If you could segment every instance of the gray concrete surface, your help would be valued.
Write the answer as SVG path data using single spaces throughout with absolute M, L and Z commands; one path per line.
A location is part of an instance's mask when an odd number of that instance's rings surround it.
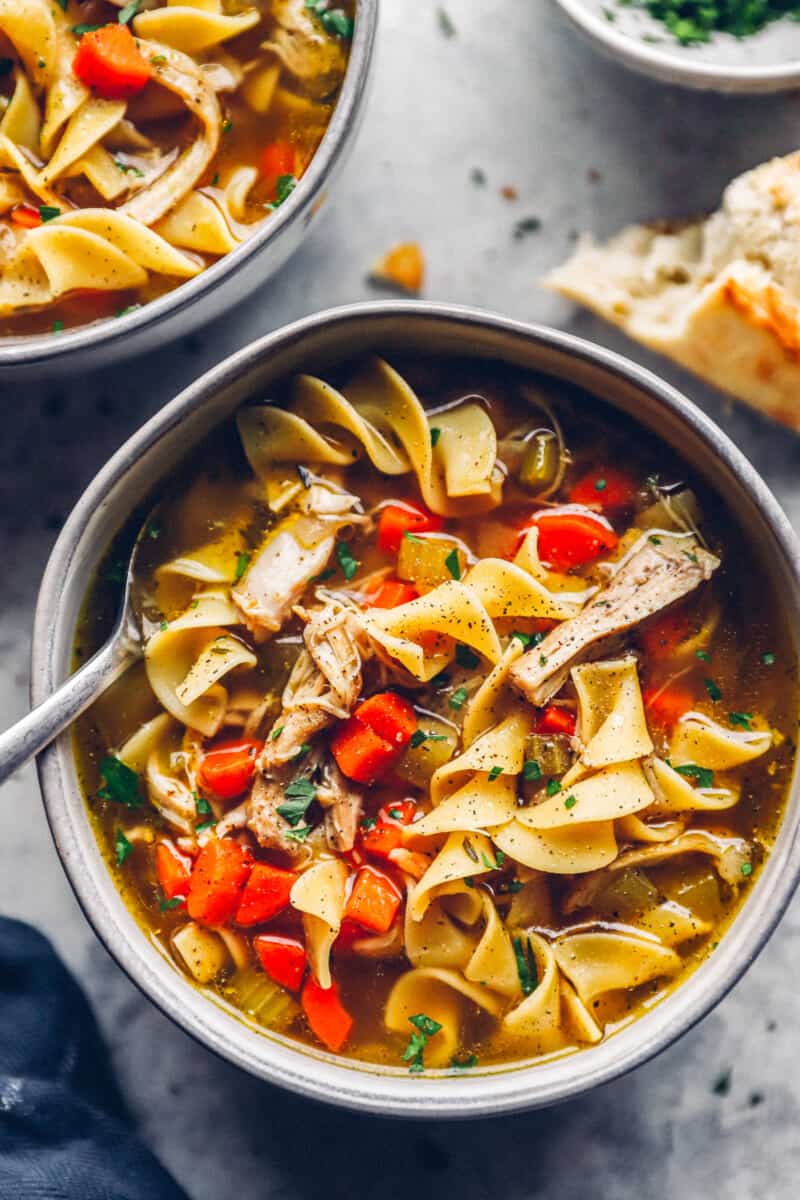
M 369 112 L 331 213 L 292 262 L 236 313 L 165 354 L 93 376 L 3 394 L 0 469 L 0 722 L 3 727 L 25 711 L 32 609 L 39 579 L 62 518 L 87 482 L 128 433 L 199 372 L 260 333 L 317 308 L 375 295 L 363 277 L 372 258 L 398 239 L 417 238 L 428 256 L 425 296 L 485 306 L 520 317 L 554 322 L 631 354 L 669 376 L 725 427 L 768 479 L 792 518 L 800 521 L 799 441 L 651 358 L 599 323 L 539 290 L 536 278 L 565 255 L 572 231 L 589 227 L 605 234 L 633 218 L 694 213 L 713 206 L 729 177 L 766 157 L 795 149 L 800 141 L 800 97 L 727 100 L 661 88 L 598 59 L 564 24 L 548 0 L 444 0 L 457 33 L 445 36 L 432 0 L 386 0 Z M 12 780 L 0 799 L 0 911 L 29 920 L 47 932 L 86 988 L 100 1019 L 129 1104 L 142 1133 L 195 1200 L 274 1200 L 427 1197 L 637 1200 L 788 1200 L 797 1196 L 800 1170 L 800 1030 L 796 964 L 800 951 L 800 905 L 796 902 L 765 952 L 731 996 L 699 1028 L 637 1074 L 552 1111 L 471 1125 L 391 1124 L 312 1106 L 253 1081 L 193 1044 L 142 997 L 99 946 L 72 898 L 49 839 L 32 768 Z M 531 215 L 541 219 L 541 231 L 515 241 L 514 223 Z M 713 1084 L 731 1068 L 730 1089 L 717 1095 Z M 474 166 L 488 176 L 483 188 L 469 181 Z M 501 197 L 505 184 L 518 190 L 515 203 Z

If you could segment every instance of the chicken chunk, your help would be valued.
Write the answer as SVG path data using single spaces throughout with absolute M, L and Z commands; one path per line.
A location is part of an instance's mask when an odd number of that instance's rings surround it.
M 650 538 L 623 563 L 607 587 L 590 601 L 580 614 L 561 623 L 537 646 L 526 652 L 510 669 L 509 680 L 534 705 L 543 705 L 561 688 L 573 666 L 587 657 L 598 643 L 622 633 L 677 601 L 710 578 L 720 561 L 691 538 L 662 537 Z
M 286 803 L 285 788 L 287 780 L 257 772 L 246 806 L 246 826 L 254 835 L 262 848 L 281 851 L 296 861 L 306 860 L 310 854 L 309 848 L 300 841 L 291 837 L 291 826 L 277 810 L 278 806 Z
M 281 711 L 259 759 L 259 767 L 267 773 L 286 765 L 312 737 L 335 721 L 349 716 L 361 691 L 362 679 L 362 659 L 366 650 L 365 638 L 358 613 L 334 600 L 309 616 L 304 632 L 305 648 L 297 659 L 283 694 Z
M 360 788 L 345 778 L 332 758 L 325 758 L 322 767 L 322 782 L 317 789 L 317 798 L 325 809 L 325 829 L 327 842 L 331 850 L 342 854 L 352 850 L 363 808 L 363 794 Z

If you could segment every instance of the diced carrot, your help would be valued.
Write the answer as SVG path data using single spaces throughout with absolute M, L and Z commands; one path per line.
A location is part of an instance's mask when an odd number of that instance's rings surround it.
M 297 879 L 297 873 L 266 863 L 256 863 L 253 867 L 243 891 L 236 910 L 235 920 L 237 924 L 248 926 L 265 923 L 289 906 L 291 890 Z
M 337 952 L 346 952 L 350 951 L 354 942 L 365 936 L 365 931 L 363 927 L 355 921 L 345 917 L 341 923 L 340 928 L 334 943 L 334 950 Z
M 189 915 L 195 920 L 208 925 L 220 925 L 227 921 L 236 909 L 241 893 L 252 867 L 252 855 L 236 842 L 229 839 L 212 838 L 202 849 L 194 865 L 187 901 Z
M 538 512 L 528 521 L 528 528 L 535 526 L 539 531 L 538 549 L 541 560 L 557 571 L 565 571 L 571 568 L 587 564 L 616 547 L 618 540 L 617 536 L 604 519 L 594 514 L 552 509 Z
M 39 210 L 31 205 L 21 204 L 13 208 L 10 215 L 13 223 L 25 228 L 34 228 L 42 225 L 42 219 Z
M 392 745 L 402 749 L 408 744 L 417 726 L 417 719 L 412 703 L 394 692 L 389 691 L 375 694 L 360 704 L 354 713 L 358 720 Z
M 371 274 L 374 279 L 392 284 L 411 292 L 418 292 L 423 284 L 425 269 L 425 259 L 421 248 L 417 242 L 399 244 L 393 247 L 372 266 Z
M 299 990 L 305 973 L 307 958 L 304 946 L 297 939 L 273 935 L 260 935 L 253 939 L 253 946 L 257 954 L 264 972 L 280 985 L 292 991 Z
M 641 627 L 638 633 L 638 638 L 645 652 L 650 659 L 659 660 L 670 658 L 680 644 L 690 636 L 692 626 L 688 606 L 682 604 L 654 617 Z
M 192 862 L 189 856 L 180 853 L 171 841 L 165 840 L 158 843 L 156 850 L 156 872 L 162 894 L 167 900 L 172 900 L 179 896 L 185 898 L 189 891 L 192 869 Z
M 353 1019 L 342 1005 L 338 985 L 334 980 L 329 988 L 324 990 L 310 974 L 304 985 L 301 997 L 301 1004 L 311 1029 L 315 1036 L 332 1052 L 338 1052 L 348 1039 L 353 1025 Z
M 674 684 L 660 688 L 646 688 L 643 693 L 643 698 L 647 714 L 654 722 L 664 728 L 669 729 L 674 726 L 684 713 L 691 710 L 696 702 L 693 693 L 686 688 Z
M 261 741 L 249 739 L 237 739 L 217 743 L 203 756 L 200 766 L 200 778 L 204 787 L 223 800 L 234 799 L 245 791 L 252 780 L 255 770 L 255 761 L 263 746 Z
M 575 483 L 569 494 L 570 503 L 583 505 L 601 512 L 619 513 L 632 505 L 636 497 L 637 487 L 636 481 L 625 470 L 609 466 L 590 470 Z
M 378 523 L 378 546 L 386 554 L 396 555 L 399 551 L 402 539 L 405 533 L 440 532 L 444 526 L 442 518 L 423 507 L 409 502 L 398 502 L 386 506 L 381 511 Z
M 394 746 L 361 722 L 355 715 L 341 725 L 331 740 L 330 745 L 331 752 L 344 775 L 357 782 L 371 784 L 394 763 L 398 752 Z
M 137 43 L 127 25 L 112 23 L 84 33 L 79 42 L 73 62 L 73 72 L 84 85 L 90 88 L 101 98 L 111 100 L 121 100 L 130 98 L 142 90 L 150 79 L 151 71 L 150 65 L 140 52 Z
M 397 914 L 402 899 L 400 891 L 393 881 L 383 872 L 371 866 L 365 866 L 359 872 L 345 908 L 345 915 L 372 931 L 378 933 L 386 933 L 391 927 Z
M 419 594 L 413 585 L 395 578 L 388 578 L 373 592 L 369 594 L 364 606 L 385 609 L 393 608 L 417 598 Z
M 391 852 L 402 845 L 402 828 L 412 822 L 417 810 L 414 800 L 400 800 L 384 806 L 380 811 L 374 823 L 368 828 L 363 827 L 360 831 L 360 844 L 365 853 L 375 857 L 389 859 Z
M 538 716 L 536 726 L 537 732 L 545 734 L 565 734 L 571 736 L 575 734 L 577 723 L 575 713 L 558 705 L 548 705 Z
M 276 198 L 278 179 L 282 176 L 289 175 L 296 176 L 296 154 L 294 146 L 290 143 L 285 141 L 276 141 L 266 145 L 261 153 L 259 160 L 259 168 L 261 176 L 267 186 L 267 190 L 272 200 Z

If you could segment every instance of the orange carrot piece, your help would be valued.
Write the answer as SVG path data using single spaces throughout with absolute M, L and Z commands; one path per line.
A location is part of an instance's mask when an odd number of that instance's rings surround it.
M 330 748 L 339 768 L 345 776 L 357 782 L 371 784 L 394 763 L 398 752 L 394 746 L 361 722 L 357 716 L 352 716 L 340 726 L 330 742 Z
M 348 1039 L 353 1025 L 353 1020 L 342 1004 L 337 983 L 333 981 L 330 988 L 324 990 L 310 974 L 304 985 L 301 997 L 301 1004 L 312 1032 L 331 1052 L 338 1052 Z
M 301 942 L 292 938 L 274 935 L 260 935 L 253 939 L 253 946 L 265 973 L 276 982 L 291 991 L 299 990 L 304 976 L 307 963 L 307 957 L 305 949 Z
M 193 919 L 212 926 L 222 924 L 230 918 L 236 909 L 243 888 L 252 868 L 252 857 L 249 851 L 230 839 L 212 838 L 202 849 L 195 863 L 188 895 L 187 904 L 189 914 Z
M 417 726 L 417 719 L 412 703 L 394 692 L 388 691 L 375 694 L 360 704 L 355 712 L 356 718 L 384 740 L 401 749 L 408 744 Z
M 192 862 L 188 856 L 180 853 L 171 841 L 165 840 L 158 843 L 156 850 L 156 872 L 162 894 L 168 900 L 172 900 L 177 897 L 186 898 L 189 889 L 192 870 Z
M 393 881 L 383 872 L 371 866 L 364 866 L 359 872 L 345 908 L 345 916 L 357 922 L 366 928 L 377 933 L 385 933 L 392 927 L 401 903 L 401 893 Z
M 223 800 L 234 799 L 245 791 L 252 780 L 255 770 L 255 761 L 263 746 L 263 742 L 251 739 L 235 739 L 217 743 L 203 756 L 200 766 L 200 778 L 204 787 Z
M 235 919 L 237 924 L 247 926 L 265 923 L 289 906 L 291 890 L 298 877 L 295 872 L 265 863 L 256 863 L 253 867 L 240 898 L 236 912 Z
M 151 76 L 151 67 L 139 50 L 137 43 L 128 27 L 117 23 L 105 25 L 98 29 L 84 33 L 79 42 L 73 62 L 73 72 L 82 83 L 93 90 L 98 97 L 110 100 L 129 99 L 144 88 Z
M 407 533 L 415 534 L 427 532 L 438 532 L 443 529 L 444 523 L 441 517 L 428 511 L 424 506 L 405 502 L 386 505 L 381 511 L 378 523 L 378 546 L 386 554 L 395 555 L 399 553 L 402 538 Z

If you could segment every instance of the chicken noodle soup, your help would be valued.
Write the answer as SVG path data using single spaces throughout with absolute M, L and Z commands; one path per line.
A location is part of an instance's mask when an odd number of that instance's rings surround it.
M 587 395 L 495 364 L 375 360 L 321 379 L 306 374 L 249 407 L 196 453 L 164 495 L 144 539 L 137 587 L 147 629 L 146 656 L 80 724 L 76 745 L 91 812 L 122 891 L 139 920 L 188 977 L 260 1024 L 331 1051 L 419 1073 L 550 1055 L 594 1044 L 654 1004 L 714 949 L 768 852 L 779 818 L 794 752 L 795 667 L 778 604 L 721 501 L 699 488 L 665 447 Z M 112 553 L 93 589 L 80 635 L 83 655 L 98 642 L 118 601 L 119 566 Z
M 262 226 L 291 193 L 307 167 L 327 127 L 346 68 L 353 23 L 352 0 L 148 0 L 3 0 L 0 4 L 0 334 L 60 331 L 64 328 L 118 315 L 170 290 L 238 246 Z

